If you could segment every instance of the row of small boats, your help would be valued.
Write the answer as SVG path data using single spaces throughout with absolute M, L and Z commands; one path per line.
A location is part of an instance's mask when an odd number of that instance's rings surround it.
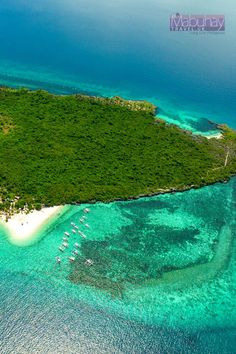
M 59 252 L 64 253 L 69 247 L 69 240 L 71 236 L 71 234 L 67 231 L 64 232 L 64 236 L 62 239 L 62 243 L 59 247 Z M 76 258 L 79 254 L 80 243 L 76 242 L 73 245 L 74 248 L 71 253 L 71 256 L 68 257 L 69 262 L 71 263 L 75 262 Z M 82 238 L 86 239 L 86 236 L 79 228 L 74 222 L 71 222 L 71 226 L 73 227 L 71 231 L 73 235 L 79 234 Z M 83 227 L 90 228 L 89 224 L 84 222 L 87 220 L 87 216 L 83 215 L 79 220 L 82 225 L 83 223 Z M 91 266 L 94 262 L 90 259 L 85 260 L 85 265 Z M 61 258 L 62 257 L 58 256 L 56 258 L 56 262 L 61 265 Z M 84 214 L 88 214 L 90 211 L 90 209 L 86 208 L 83 210 Z

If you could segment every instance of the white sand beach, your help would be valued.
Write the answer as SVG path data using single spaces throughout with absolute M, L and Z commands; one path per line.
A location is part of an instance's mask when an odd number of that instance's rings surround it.
M 13 244 L 20 246 L 22 245 L 30 244 L 41 227 L 42 227 L 54 216 L 60 215 L 63 208 L 62 206 L 58 206 L 54 207 L 44 208 L 38 212 L 37 210 L 33 211 L 28 214 L 24 213 L 14 214 L 6 223 L 4 215 L 0 217 L 0 222 L 4 227 L 8 233 L 9 241 Z
M 207 139 L 212 139 L 213 138 L 220 139 L 224 136 L 223 135 L 222 133 L 218 133 L 214 134 L 206 136 Z

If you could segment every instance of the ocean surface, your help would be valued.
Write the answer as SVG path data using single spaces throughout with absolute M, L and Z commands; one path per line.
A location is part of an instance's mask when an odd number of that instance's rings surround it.
M 194 353 L 225 354 L 236 353 L 236 255 L 235 234 L 236 198 L 236 177 L 226 184 L 217 184 L 201 189 L 126 202 L 91 205 L 88 216 L 89 230 L 78 221 L 83 214 L 83 206 L 65 206 L 63 216 L 50 222 L 29 247 L 18 247 L 10 243 L 4 229 L 0 231 L 0 354 L 89 353 Z M 157 115 L 194 132 L 207 135 L 215 132 L 215 126 L 210 122 L 225 123 L 236 129 L 236 21 L 236 8 L 233 0 L 223 1 L 151 0 L 144 1 L 136 0 L 46 0 L 0 0 L 0 84 L 16 87 L 42 88 L 58 94 L 67 94 L 80 92 L 104 96 L 120 95 L 132 99 L 146 99 L 158 105 Z M 226 30 L 224 34 L 203 33 L 198 35 L 189 32 L 175 33 L 169 31 L 169 16 L 176 13 L 195 14 L 224 14 L 226 19 Z M 56 264 L 55 259 L 65 231 L 71 232 L 71 222 L 76 223 L 87 236 L 71 235 L 68 250 L 63 253 L 61 265 Z M 70 265 L 67 259 L 73 252 L 75 242 L 79 243 L 78 263 Z M 85 259 L 93 259 L 93 267 L 85 266 Z

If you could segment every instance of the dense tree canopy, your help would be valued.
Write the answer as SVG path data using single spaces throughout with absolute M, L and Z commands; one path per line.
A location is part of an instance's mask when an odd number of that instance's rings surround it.
M 174 126 L 155 119 L 149 104 L 148 109 L 133 109 L 108 99 L 99 99 L 80 96 L 56 96 L 43 91 L 32 92 L 25 89 L 17 90 L 2 88 L 0 92 L 0 184 L 1 208 L 6 210 L 17 195 L 16 207 L 21 208 L 25 205 L 38 208 L 44 205 L 49 206 L 68 203 L 99 200 L 104 201 L 153 193 L 168 189 L 182 190 L 192 185 L 199 186 L 227 178 L 236 171 L 235 148 L 234 139 L 209 140 L 203 137 L 196 137 Z M 228 154 L 227 162 L 225 167 L 226 154 Z

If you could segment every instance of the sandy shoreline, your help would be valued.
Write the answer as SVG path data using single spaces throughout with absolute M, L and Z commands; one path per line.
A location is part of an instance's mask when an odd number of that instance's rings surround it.
M 56 206 L 54 207 L 44 208 L 39 211 L 36 210 L 29 213 L 30 214 L 21 213 L 13 215 L 6 223 L 4 216 L 0 216 L 0 222 L 8 234 L 9 240 L 11 243 L 19 246 L 24 245 L 30 244 L 34 239 L 37 233 L 51 218 L 60 214 L 64 206 Z
M 215 134 L 211 134 L 213 135 L 204 136 L 208 139 L 212 139 L 213 138 L 220 139 L 224 136 L 223 135 L 222 133 L 217 133 Z

